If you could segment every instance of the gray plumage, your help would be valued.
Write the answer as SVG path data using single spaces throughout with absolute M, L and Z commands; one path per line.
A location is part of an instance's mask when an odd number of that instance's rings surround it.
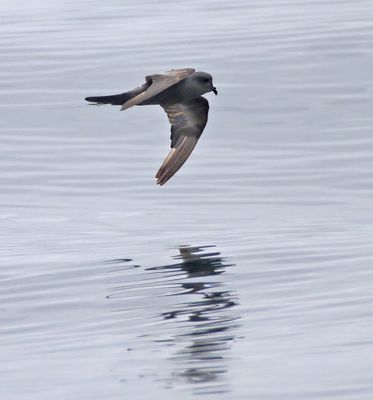
M 121 110 L 125 110 L 136 105 L 160 105 L 165 111 L 171 125 L 171 149 L 156 175 L 157 183 L 162 186 L 181 168 L 193 150 L 207 123 L 209 106 L 208 102 L 202 95 L 211 91 L 217 94 L 217 89 L 213 86 L 211 74 L 203 72 L 197 72 L 190 68 L 172 70 L 162 74 L 156 74 L 145 77 L 146 83 L 130 91 L 120 94 L 109 96 L 87 97 L 86 101 L 102 104 L 122 105 Z

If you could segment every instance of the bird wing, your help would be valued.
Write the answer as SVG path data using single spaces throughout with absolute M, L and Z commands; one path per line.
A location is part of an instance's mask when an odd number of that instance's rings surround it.
M 197 98 L 186 102 L 167 105 L 161 105 L 165 111 L 171 124 L 171 150 L 164 161 L 156 175 L 157 182 L 160 186 L 168 181 L 181 167 L 185 162 L 193 150 L 206 125 L 208 117 L 209 105 L 208 101 L 202 97 Z
M 172 86 L 181 81 L 194 72 L 195 72 L 195 69 L 189 68 L 185 68 L 183 69 L 178 69 L 169 71 L 163 74 L 158 74 L 150 75 L 145 77 L 146 82 L 151 85 L 143 92 L 123 103 L 121 110 L 125 110 L 129 108 L 145 101 L 158 94 L 164 90 Z

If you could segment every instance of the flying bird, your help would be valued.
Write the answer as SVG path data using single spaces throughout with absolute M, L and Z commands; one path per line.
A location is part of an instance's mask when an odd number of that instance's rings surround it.
M 189 68 L 171 70 L 162 74 L 154 74 L 145 77 L 145 83 L 125 93 L 107 96 L 87 97 L 85 101 L 102 104 L 120 105 L 122 111 L 136 105 L 160 105 L 167 114 L 171 127 L 171 150 L 162 164 L 156 175 L 157 183 L 163 185 L 181 168 L 193 150 L 207 123 L 209 107 L 209 103 L 202 95 L 212 91 L 217 96 L 217 90 L 213 85 L 212 78 L 210 74 Z

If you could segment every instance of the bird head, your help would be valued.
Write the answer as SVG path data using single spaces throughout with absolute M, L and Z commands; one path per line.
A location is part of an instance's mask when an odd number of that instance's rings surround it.
M 218 93 L 216 87 L 214 87 L 213 82 L 212 76 L 208 73 L 199 71 L 192 74 L 190 78 L 192 78 L 194 85 L 199 92 L 199 96 L 212 91 L 216 96 Z

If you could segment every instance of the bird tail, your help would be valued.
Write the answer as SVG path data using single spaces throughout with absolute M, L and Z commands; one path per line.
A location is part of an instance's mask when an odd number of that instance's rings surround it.
M 121 105 L 131 98 L 131 95 L 127 94 L 128 93 L 124 93 L 122 94 L 113 95 L 107 96 L 102 96 L 86 97 L 85 99 L 86 101 L 101 104 Z

